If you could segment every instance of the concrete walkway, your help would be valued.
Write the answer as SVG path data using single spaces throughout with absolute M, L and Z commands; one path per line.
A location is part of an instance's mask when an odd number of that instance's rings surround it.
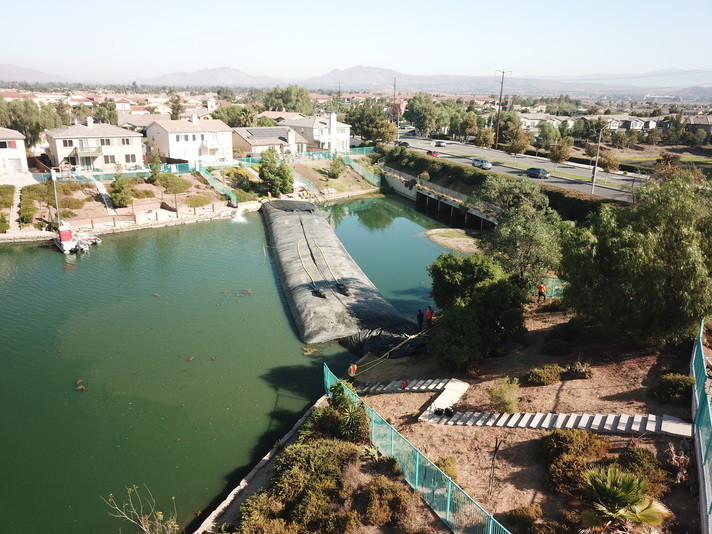
M 436 424 L 507 428 L 524 428 L 544 430 L 563 429 L 582 429 L 594 432 L 630 434 L 656 433 L 679 437 L 692 438 L 693 425 L 668 415 L 659 416 L 652 414 L 643 415 L 570 413 L 514 413 L 466 412 L 454 411 L 451 407 L 457 403 L 469 386 L 466 382 L 456 379 L 434 379 L 432 380 L 408 380 L 362 384 L 357 387 L 358 395 L 367 394 L 417 392 L 441 392 L 420 416 L 419 420 Z

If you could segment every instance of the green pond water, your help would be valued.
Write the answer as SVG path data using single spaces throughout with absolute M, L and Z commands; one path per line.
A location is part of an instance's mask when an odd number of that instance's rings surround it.
M 322 391 L 322 363 L 327 362 L 338 375 L 345 371 L 351 357 L 339 345 L 322 346 L 317 354 L 305 356 L 278 283 L 260 214 L 250 213 L 243 218 L 105 236 L 103 244 L 82 255 L 65 256 L 44 244 L 0 246 L 0 390 L 3 402 L 0 420 L 3 483 L 0 487 L 0 532 L 134 532 L 128 524 L 110 517 L 101 496 L 124 500 L 126 486 L 146 484 L 157 500 L 159 509 L 167 509 L 174 496 L 181 526 L 199 524 L 195 514 L 213 507 L 294 423 Z M 440 226 L 399 201 L 368 198 L 323 207 L 345 247 L 388 300 L 408 318 L 429 304 L 430 279 L 425 269 L 444 249 L 425 238 L 423 229 Z

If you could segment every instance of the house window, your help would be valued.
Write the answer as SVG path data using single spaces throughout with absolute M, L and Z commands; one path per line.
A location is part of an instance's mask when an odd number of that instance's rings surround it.
M 192 141 L 196 141 L 196 134 L 193 134 L 192 137 Z
M 12 149 L 17 148 L 16 145 L 16 141 L 0 141 L 0 148 L 10 148 Z
M 203 134 L 202 133 L 200 137 L 201 141 L 204 141 L 205 139 L 205 135 Z
M 180 135 L 176 135 L 176 142 L 179 142 L 180 140 Z
M 113 155 L 104 155 L 104 163 L 107 164 L 115 164 L 115 156 Z
M 130 145 L 131 143 L 129 138 L 122 138 L 122 145 L 127 146 L 125 145 Z
M 101 139 L 100 142 L 101 146 L 110 146 L 111 144 L 111 139 Z
M 128 163 L 136 163 L 136 155 L 134 154 L 126 154 L 125 157 L 125 162 Z
M 66 139 L 62 141 L 63 143 L 63 147 L 74 147 L 73 140 L 70 139 Z
M 184 135 L 184 141 L 188 141 L 189 140 L 189 136 L 187 135 L 188 134 Z

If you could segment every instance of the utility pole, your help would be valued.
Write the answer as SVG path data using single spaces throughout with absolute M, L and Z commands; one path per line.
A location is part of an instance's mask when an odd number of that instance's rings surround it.
M 501 113 L 503 92 L 503 88 L 505 73 L 510 71 L 496 71 L 502 73 L 501 85 L 500 90 L 498 111 L 497 118 L 496 126 L 495 145 L 495 149 L 498 149 L 499 136 L 500 122 L 500 117 Z

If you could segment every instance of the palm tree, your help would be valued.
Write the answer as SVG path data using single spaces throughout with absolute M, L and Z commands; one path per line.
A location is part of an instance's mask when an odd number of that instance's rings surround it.
M 583 475 L 582 501 L 588 508 L 581 513 L 582 533 L 593 533 L 597 532 L 612 533 L 655 532 L 648 527 L 660 526 L 672 514 L 663 504 L 647 496 L 648 484 L 646 479 L 623 471 L 616 466 L 587 470 Z

